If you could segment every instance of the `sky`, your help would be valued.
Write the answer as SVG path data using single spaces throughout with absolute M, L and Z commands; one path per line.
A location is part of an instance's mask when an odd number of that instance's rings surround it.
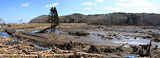
M 28 22 L 32 19 L 41 15 L 45 15 L 49 14 L 49 11 L 51 7 L 56 7 L 59 15 L 61 16 L 66 15 L 72 14 L 75 13 L 81 13 L 86 15 L 91 14 L 104 14 L 116 12 L 120 12 L 135 13 L 160 13 L 160 0 L 0 0 L 0 18 L 2 18 L 7 23 L 20 23 L 20 20 L 24 20 L 22 21 L 26 23 Z

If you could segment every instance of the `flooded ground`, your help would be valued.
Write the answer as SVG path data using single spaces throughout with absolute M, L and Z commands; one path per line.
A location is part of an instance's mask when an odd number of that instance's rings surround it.
M 47 42 L 48 39 L 48 42 L 56 42 L 54 41 L 63 42 L 71 42 L 69 41 L 80 43 L 86 43 L 90 45 L 101 46 L 109 46 L 115 48 L 121 46 L 125 52 L 122 53 L 122 56 L 128 56 L 126 55 L 135 56 L 139 56 L 134 54 L 129 54 L 127 53 L 131 53 L 133 49 L 132 50 L 132 46 L 137 46 L 137 47 L 141 45 L 146 45 L 150 44 L 150 41 L 156 39 L 158 39 L 151 34 L 157 34 L 155 35 L 159 36 L 160 32 L 160 27 L 144 26 L 139 27 L 133 26 L 100 26 L 92 25 L 82 24 L 74 23 L 76 24 L 70 23 L 72 24 L 60 24 L 62 25 L 56 28 L 55 33 L 36 33 L 43 29 L 47 27 L 50 24 L 41 24 L 43 25 L 36 24 L 30 25 L 32 24 L 12 25 L 11 26 L 9 29 L 13 29 L 17 31 L 16 32 L 28 33 L 38 37 L 45 38 Z M 152 43 L 152 47 L 158 46 L 158 50 L 159 49 L 157 52 L 160 50 L 160 42 L 156 41 L 153 41 Z M 40 46 L 35 44 L 33 47 L 42 50 L 49 50 L 50 48 Z M 5 32 L 2 32 L 0 33 L 2 37 L 6 36 L 10 36 Z M 113 53 L 105 52 L 109 55 L 114 55 L 115 57 L 115 54 Z M 69 46 L 67 45 L 66 47 L 64 44 L 64 48 L 67 47 Z M 116 56 L 118 56 L 117 53 L 116 51 Z M 106 47 L 105 49 L 107 49 Z M 125 44 L 127 45 L 124 45 Z M 125 46 L 122 46 L 123 45 Z
M 118 31 L 125 32 L 129 32 L 142 33 L 151 33 L 151 32 L 156 34 L 160 34 L 160 30 L 158 29 L 146 29 L 134 28 L 135 29 L 129 28 L 118 28 L 114 29 L 110 28 L 106 28 L 105 31 L 115 31 L 120 32 Z
M 120 33 L 116 34 L 117 32 L 113 33 L 102 31 L 87 31 L 90 33 L 89 37 L 90 35 L 90 39 L 91 37 L 93 41 L 98 42 L 105 44 L 105 43 L 108 44 L 126 44 L 127 43 L 131 45 L 138 45 L 136 46 L 141 45 L 145 45 L 150 43 L 150 41 L 154 38 L 148 38 L 146 37 L 150 35 L 145 34 L 147 35 L 140 35 L 138 36 L 139 33 L 134 33 L 130 35 L 128 34 L 124 34 L 119 32 Z M 153 42 L 153 45 L 158 45 L 160 49 L 160 45 L 159 42 Z M 108 34 L 109 33 L 111 34 Z

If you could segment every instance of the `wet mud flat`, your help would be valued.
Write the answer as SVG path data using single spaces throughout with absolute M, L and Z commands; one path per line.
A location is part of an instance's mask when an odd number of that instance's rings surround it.
M 146 52 L 140 50 L 144 48 L 140 45 L 146 45 L 150 44 L 151 40 L 153 40 L 151 47 L 150 56 L 147 56 L 144 57 L 148 57 L 152 56 L 153 57 L 158 57 L 159 53 L 160 53 L 159 50 L 160 44 L 158 40 L 159 40 L 159 31 L 160 31 L 158 27 L 147 27 L 146 25 L 144 29 L 144 26 L 140 27 L 130 26 L 100 26 L 83 24 L 75 23 L 68 24 L 70 23 L 66 24 L 62 24 L 59 26 L 54 34 L 52 33 L 35 33 L 37 32 L 45 27 L 49 25 L 50 24 L 40 25 L 37 24 L 37 27 L 34 23 L 32 28 L 31 24 L 29 27 L 19 27 L 24 25 L 18 25 L 18 28 L 14 27 L 10 27 L 11 30 L 18 31 L 16 30 L 20 31 L 18 35 L 22 38 L 32 39 L 31 41 L 35 42 L 33 43 L 42 46 L 46 48 L 50 48 L 54 46 L 62 50 L 73 51 L 79 51 L 89 53 L 101 54 L 104 57 L 112 56 L 117 57 L 124 57 L 129 56 L 142 57 L 142 55 L 140 55 L 140 52 Z M 137 51 L 135 50 L 133 49 L 137 49 Z M 156 35 L 156 37 L 153 36 Z M 157 41 L 154 40 L 156 39 Z M 13 33 L 12 31 L 11 33 Z M 26 29 L 27 28 L 29 29 Z

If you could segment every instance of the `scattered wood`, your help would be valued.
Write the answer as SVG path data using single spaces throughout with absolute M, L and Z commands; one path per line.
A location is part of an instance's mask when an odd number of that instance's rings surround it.
M 151 48 L 153 40 L 151 40 L 149 44 L 145 45 L 140 45 L 141 48 L 138 53 L 141 57 L 145 57 L 146 56 L 147 57 L 151 55 Z
M 90 53 L 98 53 L 99 54 L 100 53 L 100 49 L 98 49 L 95 45 L 91 45 L 88 51 Z
M 139 46 L 131 45 L 129 46 L 133 49 L 131 53 L 132 54 L 137 54 L 140 49 L 139 50 L 140 47 Z
M 0 54 L 0 56 L 4 56 L 8 57 L 15 56 L 19 56 L 22 57 L 20 56 L 30 57 L 28 56 L 33 57 L 37 57 L 39 55 L 37 54 L 27 54 L 29 55 L 25 54 Z M 66 53 L 68 54 L 42 54 L 42 56 L 46 57 L 50 56 L 48 57 L 55 56 L 74 56 L 75 55 L 75 53 Z M 82 55 L 97 56 L 102 56 L 99 54 L 95 54 L 82 52 L 76 52 L 76 55 L 77 54 Z
M 115 49 L 119 52 L 123 52 L 123 46 L 127 45 L 129 43 L 125 43 L 127 44 L 124 44 L 120 46 L 119 46 Z

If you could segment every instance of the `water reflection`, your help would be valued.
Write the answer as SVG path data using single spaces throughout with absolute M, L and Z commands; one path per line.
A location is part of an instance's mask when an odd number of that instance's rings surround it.
M 105 32 L 93 31 L 88 31 L 88 33 L 90 33 L 89 37 L 90 35 L 90 40 L 87 41 L 92 41 L 96 42 L 105 43 L 118 44 L 123 44 L 127 43 L 133 45 L 142 45 L 149 44 L 149 43 L 152 38 L 145 38 L 145 39 L 142 37 L 141 37 L 127 36 L 119 34 L 120 35 L 108 34 L 103 33 Z M 158 44 L 160 47 L 160 43 L 155 43 L 153 44 Z

